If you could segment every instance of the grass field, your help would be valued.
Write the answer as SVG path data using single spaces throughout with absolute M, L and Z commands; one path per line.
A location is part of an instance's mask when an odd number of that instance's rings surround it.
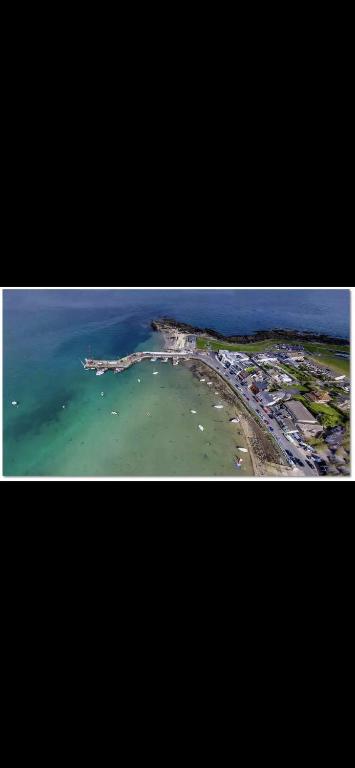
M 336 372 L 340 375 L 346 374 L 345 375 L 349 376 L 350 372 L 350 359 L 348 359 L 337 357 L 334 354 L 323 351 L 323 352 L 312 353 L 312 358 L 310 358 L 315 364 L 319 364 L 328 367 Z
M 307 342 L 303 343 L 298 340 L 288 340 L 287 343 L 294 344 L 301 344 L 313 357 L 313 361 L 317 364 L 322 364 L 342 374 L 349 375 L 350 371 L 350 359 L 336 357 L 334 353 L 339 352 L 350 353 L 350 346 L 345 346 L 328 344 L 324 345 L 314 342 Z M 282 343 L 281 339 L 270 339 L 255 343 L 245 344 L 229 344 L 223 341 L 214 341 L 201 337 L 197 337 L 197 348 L 202 349 L 209 347 L 214 350 L 223 349 L 248 353 L 253 353 L 262 352 L 269 348 L 273 345 Z M 294 369 L 288 369 L 296 375 Z
M 198 349 L 202 349 L 209 347 L 214 350 L 222 349 L 230 351 L 238 351 L 247 353 L 250 352 L 262 352 L 274 344 L 280 341 L 276 339 L 272 339 L 250 344 L 229 344 L 223 341 L 212 341 L 202 337 L 198 337 L 196 344 Z
M 312 403 L 301 395 L 296 395 L 293 399 L 301 401 L 306 408 L 317 418 L 324 427 L 333 427 L 343 423 L 346 419 L 338 410 L 326 404 Z

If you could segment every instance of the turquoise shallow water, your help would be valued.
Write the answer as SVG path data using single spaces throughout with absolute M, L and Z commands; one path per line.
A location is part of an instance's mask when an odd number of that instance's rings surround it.
M 250 456 L 244 454 L 242 468 L 235 469 L 236 445 L 245 446 L 245 442 L 238 426 L 229 421 L 235 414 L 234 409 L 217 396 L 214 389 L 199 381 L 186 366 L 146 361 L 118 375 L 109 372 L 98 378 L 94 372 L 78 367 L 76 395 L 62 403 L 63 397 L 51 400 L 52 414 L 34 430 L 30 429 L 26 441 L 21 436 L 22 424 L 28 425 L 36 409 L 31 399 L 21 402 L 20 408 L 12 408 L 10 414 L 15 436 L 8 444 L 6 452 L 6 473 L 36 476 L 227 476 L 251 474 Z M 154 335 L 145 346 L 159 348 L 159 337 Z M 224 409 L 217 410 L 213 406 L 217 403 L 224 404 Z M 204 432 L 199 430 L 198 424 L 203 424 Z
M 224 332 L 245 332 L 273 325 L 296 326 L 296 317 L 302 308 L 308 325 L 330 332 L 331 316 L 336 317 L 337 331 L 346 334 L 349 309 L 347 292 L 338 292 L 334 298 L 332 314 L 330 296 L 314 296 L 313 303 L 308 295 L 281 297 L 279 306 L 275 308 L 275 296 L 252 297 L 249 292 L 138 292 L 4 291 L 4 366 L 3 390 L 4 434 L 3 447 L 5 476 L 238 476 L 251 473 L 249 455 L 243 454 L 244 463 L 239 471 L 234 468 L 236 445 L 244 445 L 238 426 L 230 424 L 229 418 L 235 415 L 226 404 L 222 411 L 212 407 L 219 399 L 184 366 L 146 362 L 117 375 L 108 373 L 101 377 L 84 370 L 80 362 L 85 356 L 108 357 L 122 356 L 137 349 L 159 349 L 162 340 L 150 330 L 151 320 L 164 314 L 201 325 L 211 325 Z M 10 406 L 13 399 L 19 401 L 18 409 Z M 204 425 L 204 432 L 199 432 L 198 423 Z M 119 411 L 119 416 L 110 415 L 112 410 Z M 160 372 L 153 377 L 153 369 Z

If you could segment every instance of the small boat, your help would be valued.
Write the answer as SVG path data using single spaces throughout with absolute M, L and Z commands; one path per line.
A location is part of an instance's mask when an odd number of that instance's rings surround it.
M 18 402 L 14 400 L 11 404 L 14 406 L 18 406 Z
M 209 386 L 212 386 L 212 382 L 207 382 L 208 387 Z
M 104 392 L 101 392 L 101 396 L 104 396 Z
M 153 375 L 158 375 L 159 372 L 155 371 L 154 373 L 153 371 Z
M 196 410 L 191 410 L 189 411 L 193 414 L 196 414 L 197 413 Z
M 201 377 L 200 382 L 205 382 L 205 380 L 206 379 L 202 378 Z
M 233 423 L 239 423 L 240 421 L 240 419 L 238 418 L 234 418 L 230 419 L 230 422 Z
M 203 426 L 199 424 L 198 427 L 201 431 L 204 431 L 204 427 Z
M 155 357 L 153 357 L 153 359 L 152 357 L 150 361 L 152 362 L 156 362 L 157 358 Z
M 115 374 L 120 373 L 122 370 L 122 368 L 115 368 L 114 373 Z
M 100 376 L 104 374 L 105 372 L 105 370 L 96 370 L 96 376 Z
M 173 365 L 175 366 L 179 364 L 179 361 L 175 359 L 174 361 L 173 359 Z
M 62 405 L 62 409 L 65 409 L 66 406 L 64 405 Z
M 219 392 L 215 391 L 215 395 L 219 395 Z
M 224 406 L 222 405 L 214 405 L 213 407 L 217 409 L 223 409 Z
M 141 383 L 141 379 L 139 377 L 137 380 L 138 383 Z
M 114 415 L 118 415 L 118 412 L 114 411 L 112 411 L 111 414 Z
M 244 453 L 248 453 L 248 450 L 246 448 L 238 447 L 237 448 L 238 450 Z
M 167 363 L 168 361 L 168 357 L 164 358 L 162 361 L 163 363 Z

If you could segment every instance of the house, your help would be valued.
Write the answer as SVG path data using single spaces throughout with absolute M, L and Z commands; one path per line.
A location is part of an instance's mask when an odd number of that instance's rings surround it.
M 264 354 L 260 354 L 256 356 L 258 363 L 266 363 L 277 362 L 278 360 L 278 358 L 277 357 L 273 357 L 269 355 Z
M 261 392 L 258 399 L 264 407 L 271 407 L 284 398 L 285 394 L 283 391 L 276 391 L 271 393 L 269 392 Z
M 262 379 L 255 379 L 255 383 L 258 388 L 260 391 L 264 391 L 268 389 L 269 384 L 266 380 Z
M 341 411 L 346 412 L 350 411 L 350 399 L 345 399 L 342 401 L 337 401 L 337 409 L 338 407 Z
M 250 358 L 243 353 L 237 352 L 233 352 L 226 350 L 218 350 L 218 357 L 221 362 L 225 364 L 226 363 L 237 365 L 240 363 L 250 363 Z
M 284 404 L 285 406 L 295 422 L 299 424 L 305 423 L 308 424 L 317 424 L 317 420 L 315 418 L 304 406 L 301 402 L 295 400 L 291 400 Z
M 287 384 L 292 382 L 292 378 L 289 375 L 281 373 L 274 373 L 276 374 L 272 374 L 273 379 L 278 383 L 281 384 Z
M 313 392 L 311 392 L 306 394 L 305 396 L 310 402 L 321 403 L 326 403 L 330 401 L 331 397 L 328 392 L 321 390 Z

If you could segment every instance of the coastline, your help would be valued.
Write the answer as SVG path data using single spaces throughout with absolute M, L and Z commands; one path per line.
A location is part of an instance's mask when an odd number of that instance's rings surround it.
M 228 382 L 221 376 L 208 364 L 208 360 L 204 361 L 194 358 L 192 350 L 191 358 L 181 362 L 185 367 L 189 368 L 191 372 L 197 379 L 207 375 L 218 389 L 222 398 L 234 408 L 235 416 L 240 419 L 235 435 L 242 435 L 247 446 L 252 464 L 254 475 L 259 477 L 280 475 L 287 476 L 296 476 L 300 472 L 296 469 L 292 470 L 283 462 L 281 453 L 274 444 L 270 436 L 252 416 Z M 159 329 L 165 350 L 175 350 L 180 352 L 186 349 L 187 333 L 177 328 L 172 331 L 170 326 L 161 325 Z
M 350 340 L 342 337 L 334 337 L 327 334 L 303 331 L 292 329 L 271 329 L 258 331 L 252 334 L 241 334 L 225 335 L 211 328 L 201 328 L 169 318 L 162 318 L 151 322 L 152 329 L 168 335 L 173 338 L 175 334 L 193 335 L 198 335 L 210 339 L 218 341 L 223 341 L 227 343 L 249 344 L 272 339 L 282 342 L 283 341 L 313 342 L 321 344 L 329 344 L 343 346 L 350 346 Z

